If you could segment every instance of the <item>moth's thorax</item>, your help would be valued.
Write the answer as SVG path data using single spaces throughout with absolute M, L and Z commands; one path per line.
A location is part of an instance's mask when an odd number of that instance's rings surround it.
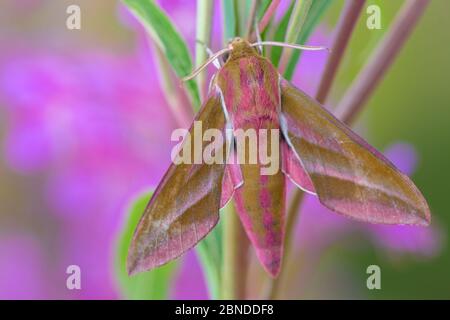
M 270 61 L 256 53 L 246 55 L 240 58 L 230 58 L 217 74 L 215 82 L 223 94 L 224 102 L 227 112 L 230 116 L 235 129 L 253 127 L 263 128 L 268 126 L 273 127 L 274 122 L 278 127 L 278 115 L 280 98 L 279 85 L 279 75 L 277 71 Z

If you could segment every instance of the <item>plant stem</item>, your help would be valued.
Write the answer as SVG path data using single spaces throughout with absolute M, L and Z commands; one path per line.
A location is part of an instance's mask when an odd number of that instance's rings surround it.
M 304 23 L 305 23 L 308 12 L 312 4 L 312 0 L 298 0 L 295 4 L 292 13 L 287 30 L 285 40 L 286 43 L 295 43 L 302 29 Z M 283 73 L 286 67 L 290 57 L 292 53 L 292 49 L 288 48 L 285 48 L 280 59 L 280 72 Z
M 222 285 L 222 291 L 221 298 L 227 300 L 244 299 L 245 297 L 246 284 L 248 259 L 248 241 L 238 216 L 231 202 L 224 208 L 222 216 L 224 225 L 223 244 L 223 250 Z
M 235 4 L 234 0 L 222 0 L 222 8 L 221 13 L 222 11 L 223 29 L 223 42 L 224 46 L 227 44 L 228 40 L 232 39 L 233 38 L 237 35 L 237 23 L 235 13 Z
M 234 5 L 236 24 L 237 36 L 242 36 L 244 31 L 246 14 L 245 15 L 246 9 L 246 5 L 247 5 L 246 1 L 243 2 L 238 0 L 234 0 Z
M 252 30 L 254 26 L 257 9 L 259 4 L 259 0 L 253 0 L 252 2 L 250 11 L 249 16 L 247 22 L 247 31 L 246 38 L 249 39 L 252 33 Z
M 325 103 L 327 97 L 332 85 L 337 70 L 341 62 L 353 30 L 362 8 L 364 1 L 358 0 L 348 2 L 342 13 L 339 21 L 337 25 L 337 29 L 333 43 L 332 50 L 321 78 L 318 91 L 315 98 L 321 103 Z M 294 229 L 300 213 L 300 207 L 304 197 L 304 192 L 299 189 L 295 189 L 291 199 L 288 211 L 286 232 L 284 262 L 288 264 L 291 251 L 292 243 L 294 235 Z M 286 268 L 282 266 L 279 277 L 270 281 L 267 292 L 267 299 L 273 299 L 277 298 L 284 271 Z
M 206 46 L 209 46 L 211 33 L 211 25 L 213 13 L 213 0 L 197 0 L 197 6 L 196 29 L 196 40 L 198 40 L 196 44 L 196 51 L 195 62 L 196 68 L 200 66 L 207 58 Z M 200 92 L 201 98 L 204 98 L 206 93 L 206 70 L 197 75 L 197 81 Z
M 274 15 L 278 6 L 279 6 L 281 0 L 273 0 L 267 9 L 259 24 L 259 28 L 260 32 L 263 32 L 268 25 L 270 21 Z
M 389 31 L 375 51 L 371 56 L 366 66 L 360 73 L 354 81 L 339 104 L 336 109 L 336 115 L 341 119 L 348 123 L 352 122 L 372 93 L 395 59 L 414 28 L 429 2 L 429 0 L 412 0 L 406 2 L 403 6 L 400 12 L 396 17 Z
M 337 25 L 337 30 L 332 47 L 333 48 L 326 65 L 325 70 L 322 76 L 319 88 L 316 94 L 316 98 L 320 103 L 324 104 L 328 96 L 330 89 L 335 77 L 342 58 L 343 57 L 352 33 L 365 2 L 365 0 L 351 0 L 346 2 L 343 12 Z
M 267 8 L 261 20 L 258 25 L 258 31 L 260 32 L 260 36 L 263 33 L 273 16 L 274 15 L 281 0 L 273 0 Z M 256 30 L 255 30 L 248 35 L 248 39 L 251 43 L 252 42 L 257 40 L 257 37 Z

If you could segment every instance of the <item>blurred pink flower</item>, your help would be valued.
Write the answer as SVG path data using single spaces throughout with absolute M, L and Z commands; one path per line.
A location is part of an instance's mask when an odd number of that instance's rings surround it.
M 124 204 L 138 191 L 156 185 L 170 161 L 170 134 L 173 122 L 157 83 L 152 64 L 143 66 L 141 60 L 134 54 L 121 56 L 98 52 L 69 55 L 34 52 L 31 48 L 28 52 L 18 52 L 4 60 L 3 71 L 0 80 L 2 91 L 1 97 L 7 109 L 8 128 L 4 144 L 4 156 L 9 167 L 16 172 L 27 175 L 46 174 L 46 187 L 38 190 L 47 201 L 48 211 L 59 225 L 58 240 L 53 254 L 59 266 L 52 268 L 61 271 L 54 281 L 64 282 L 66 265 L 78 264 L 84 274 L 84 289 L 79 292 L 62 290 L 60 296 L 91 298 L 106 298 L 115 297 L 113 278 L 111 273 L 112 247 Z M 6 265 L 1 263 L 0 274 Z
M 27 235 L 17 234 L 11 235 L 3 234 L 0 238 L 0 299 L 43 299 L 49 297 L 49 290 L 45 284 L 44 254 L 38 244 L 37 239 L 32 238 Z
M 326 63 L 329 53 L 325 51 L 302 51 L 296 70 L 293 77 L 292 82 L 295 86 L 301 89 L 310 96 L 314 97 Z M 318 27 L 316 31 L 313 33 L 308 41 L 308 45 L 314 45 L 330 47 L 331 45 L 331 40 L 330 33 L 325 27 Z
M 199 263 L 198 258 L 194 251 L 195 250 L 190 250 L 184 257 L 178 273 L 173 285 L 171 295 L 171 299 L 182 300 L 188 299 L 201 300 L 208 299 L 209 297 L 207 290 L 203 272 Z

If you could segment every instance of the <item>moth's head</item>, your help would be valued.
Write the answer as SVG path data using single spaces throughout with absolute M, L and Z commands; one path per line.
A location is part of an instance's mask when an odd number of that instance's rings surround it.
M 222 49 L 215 53 L 204 63 L 189 75 L 183 78 L 183 81 L 187 81 L 193 79 L 197 75 L 211 63 L 213 63 L 216 59 L 221 58 L 224 63 L 234 60 L 255 56 L 261 56 L 262 52 L 261 46 L 265 45 L 274 46 L 287 47 L 296 49 L 311 50 L 319 50 L 328 49 L 325 47 L 318 47 L 301 45 L 291 44 L 282 43 L 273 41 L 261 41 L 250 44 L 247 40 L 238 37 L 231 40 L 228 44 L 227 48 Z
M 222 56 L 223 62 L 228 62 L 226 61 L 242 58 L 249 56 L 251 56 L 259 53 L 255 47 L 252 47 L 250 43 L 246 40 L 242 38 L 238 37 L 235 38 L 229 41 L 228 45 L 228 49 L 230 49 L 230 51 Z

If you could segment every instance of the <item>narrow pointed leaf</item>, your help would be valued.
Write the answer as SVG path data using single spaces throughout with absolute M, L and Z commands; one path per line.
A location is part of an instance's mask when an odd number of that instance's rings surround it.
M 152 0 L 122 0 L 131 11 L 141 22 L 145 27 L 153 40 L 166 56 L 177 76 L 181 78 L 190 74 L 193 69 L 193 63 L 187 46 L 182 37 L 168 17 L 160 7 Z M 200 107 L 200 96 L 198 87 L 195 80 L 190 80 L 185 84 L 195 111 Z

